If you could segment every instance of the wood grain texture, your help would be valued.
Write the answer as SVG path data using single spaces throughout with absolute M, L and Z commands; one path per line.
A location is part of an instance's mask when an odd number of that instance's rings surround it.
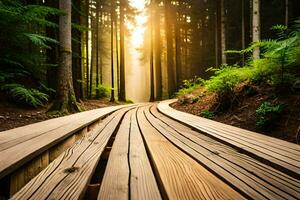
M 178 149 L 165 138 L 148 122 L 143 113 L 143 109 L 139 109 L 137 115 L 138 123 L 150 154 L 154 166 L 160 181 L 160 187 L 164 187 L 165 195 L 170 199 L 243 199 L 242 196 L 217 178 L 187 155 Z
M 238 152 L 232 148 L 194 131 L 158 113 L 154 105 L 151 109 L 151 113 L 147 110 L 145 110 L 145 114 L 150 123 L 158 130 L 169 140 L 188 154 L 215 173 L 224 180 L 247 196 L 248 198 L 261 199 L 296 199 L 300 194 L 300 181 L 266 165 L 265 165 L 246 155 Z
M 97 199 L 125 199 L 138 200 L 142 199 L 144 200 L 161 199 L 158 187 L 146 153 L 146 151 L 138 128 L 134 111 L 130 111 L 125 117 L 116 136 L 109 158 L 104 177 L 102 182 L 100 191 Z
M 121 124 L 114 141 L 109 157 L 108 162 L 103 179 L 101 185 L 98 197 L 98 199 L 104 200 L 109 199 L 116 199 L 116 200 L 120 199 L 125 200 L 129 198 L 129 180 L 130 172 L 128 159 L 129 139 L 130 123 L 130 119 L 131 113 L 127 113 L 124 118 L 123 122 Z
M 10 173 L 31 160 L 40 154 L 52 147 L 56 145 L 78 131 L 102 117 L 122 108 L 123 106 L 119 106 L 115 107 L 112 107 L 94 110 L 81 113 L 64 117 L 46 121 L 27 126 L 14 129 L 7 131 L 1 132 L 0 137 L 0 178 L 1 178 Z
M 254 157 L 258 159 L 262 160 L 272 166 L 298 179 L 300 178 L 300 146 L 295 144 L 290 143 L 277 139 L 262 135 L 257 133 L 234 127 L 199 117 L 186 113 L 181 112 L 173 109 L 169 107 L 169 103 L 171 103 L 174 101 L 167 101 L 165 102 L 161 102 L 158 106 L 158 110 L 169 117 L 178 121 L 201 132 L 208 134 L 211 137 L 219 140 L 226 144 L 230 145 L 236 148 L 250 156 Z
M 161 196 L 156 182 L 154 173 L 151 167 L 149 159 L 143 141 L 141 133 L 139 129 L 136 117 L 136 112 L 134 112 L 131 117 L 130 138 L 130 150 L 129 157 L 131 173 L 130 185 L 131 193 L 130 191 L 131 196 L 131 200 L 138 200 L 142 199 L 147 200 L 160 200 Z
M 129 108 L 122 110 L 114 113 L 104 120 L 102 124 L 94 131 L 91 137 L 80 140 L 73 146 L 67 150 L 60 156 L 56 159 L 44 170 L 16 194 L 11 199 L 78 199 L 82 198 L 89 182 L 93 174 L 101 155 L 105 148 L 111 136 L 117 127 L 122 118 L 122 117 Z

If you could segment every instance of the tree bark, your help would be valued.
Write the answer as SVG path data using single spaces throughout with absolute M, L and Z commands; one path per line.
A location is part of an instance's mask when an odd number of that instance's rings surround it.
M 260 40 L 260 0 L 253 0 L 253 4 L 252 9 L 253 7 L 252 14 L 252 32 L 253 42 L 256 42 Z M 255 47 L 257 48 L 253 49 L 253 59 L 259 59 L 260 57 L 260 51 L 259 47 Z
M 73 63 L 72 67 L 73 81 L 75 95 L 77 100 L 83 99 L 82 76 L 82 62 L 81 57 L 82 59 L 81 45 L 80 43 L 82 35 L 80 31 L 76 29 L 72 29 L 72 34 L 75 41 L 72 41 L 72 46 L 73 58 L 72 63 Z M 81 20 L 81 17 L 80 12 L 74 12 L 76 13 L 72 13 L 72 19 L 74 23 L 79 24 L 80 24 Z M 74 4 L 74 8 L 75 6 L 77 10 L 80 10 L 81 6 L 81 1 L 75 1 Z
M 149 19 L 150 27 L 150 102 L 153 102 L 154 100 L 154 68 L 153 57 L 154 59 L 153 52 L 153 0 L 150 3 L 150 15 Z
M 162 98 L 162 78 L 161 59 L 161 46 L 160 23 L 160 16 L 159 5 L 158 7 L 159 1 L 157 0 L 155 0 L 155 12 L 153 18 L 155 22 L 154 25 L 154 40 L 155 58 L 155 75 L 156 83 L 155 81 L 156 96 L 156 100 L 161 100 Z
M 221 0 L 220 2 L 221 24 L 221 50 L 222 64 L 228 63 L 227 62 L 227 57 L 225 52 L 226 50 L 226 24 L 225 7 L 225 0 Z
M 98 88 L 99 84 L 99 19 L 100 5 L 99 1 L 101 0 L 96 0 L 96 32 L 95 30 L 96 38 L 96 88 Z M 99 91 L 100 90 L 96 89 L 96 97 L 98 100 L 99 96 Z
M 86 96 L 90 95 L 89 94 L 89 33 L 88 29 L 85 33 L 85 37 L 86 41 L 85 40 L 86 50 Z M 86 27 L 89 28 L 89 0 L 86 0 Z
M 111 97 L 110 101 L 113 102 L 115 102 L 115 96 L 114 92 L 115 88 L 114 83 L 114 51 L 113 53 L 114 47 L 114 11 L 115 13 L 114 7 L 114 3 L 115 2 L 111 1 L 111 14 L 110 12 L 111 16 L 111 88 L 112 86 L 111 91 Z
M 165 18 L 165 24 L 166 30 L 165 28 L 166 33 L 167 47 L 167 67 L 168 85 L 168 94 L 171 98 L 175 91 L 174 71 L 174 66 L 173 43 L 173 39 L 172 37 L 173 33 L 171 19 L 171 8 L 170 10 L 171 5 L 170 0 L 164 0 Z
M 124 44 L 125 38 L 124 25 L 125 21 L 124 16 L 125 18 L 125 2 L 126 1 L 122 0 L 120 2 L 120 93 L 119 100 L 122 101 L 126 101 L 126 94 L 125 75 L 125 53 L 124 48 L 125 48 Z
M 242 15 L 241 18 L 241 34 L 242 32 L 241 37 L 242 45 L 242 49 L 245 49 L 246 45 L 245 44 L 245 0 L 242 0 L 241 7 L 242 10 L 241 15 Z M 244 67 L 245 63 L 245 56 L 243 53 L 242 58 L 242 64 Z
M 59 0 L 59 8 L 67 14 L 59 16 L 59 30 L 60 52 L 60 58 L 58 70 L 58 85 L 56 94 L 56 98 L 53 105 L 51 110 L 56 110 L 62 113 L 67 114 L 65 113 L 71 113 L 79 111 L 79 108 L 77 104 L 73 87 L 72 72 L 72 62 L 71 29 L 71 0 Z
M 285 0 L 285 24 L 288 28 L 289 20 L 289 0 Z

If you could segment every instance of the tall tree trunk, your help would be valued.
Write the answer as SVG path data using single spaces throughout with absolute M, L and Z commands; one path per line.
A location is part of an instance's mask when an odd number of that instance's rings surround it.
M 115 19 L 115 37 L 116 43 L 115 41 L 116 54 L 116 58 L 117 74 L 117 81 L 118 95 L 119 100 L 120 98 L 120 71 L 119 56 L 119 41 L 118 37 L 119 39 L 118 32 L 118 17 L 116 14 Z
M 90 100 L 92 98 L 93 84 L 93 78 L 94 72 L 93 74 L 94 69 L 95 53 L 95 32 L 94 28 L 95 22 L 94 17 L 92 11 L 91 12 L 91 16 L 90 20 L 91 26 L 91 56 L 90 65 L 90 69 L 89 74 L 90 72 L 89 92 L 89 96 Z
M 226 20 L 225 11 L 226 7 L 225 9 L 225 3 L 224 5 L 225 0 L 221 0 L 220 2 L 221 22 L 221 44 L 222 60 L 222 64 L 223 64 L 227 63 L 227 59 L 225 51 L 226 51 Z
M 253 0 L 253 4 L 252 9 L 253 7 L 252 14 L 252 32 L 253 42 L 256 42 L 260 40 L 260 0 Z M 260 57 L 260 51 L 259 47 L 258 47 L 253 50 L 253 59 L 259 59 Z
M 167 46 L 167 66 L 168 86 L 168 94 L 170 98 L 174 93 L 175 91 L 174 70 L 174 66 L 173 45 L 173 39 L 172 37 L 173 33 L 171 19 L 171 5 L 170 0 L 164 0 L 165 18 L 165 26 Z
M 220 63 L 219 65 L 219 49 L 220 51 L 219 44 L 219 24 L 220 26 L 219 19 L 219 0 L 216 0 L 216 4 L 215 19 L 215 30 L 214 28 L 215 32 L 215 66 L 216 68 L 219 67 Z
M 181 60 L 181 48 L 180 27 L 180 15 L 179 15 L 175 18 L 177 19 L 175 25 L 175 51 L 176 71 L 176 88 L 178 91 L 179 87 L 179 86 L 182 80 Z
M 111 88 L 112 86 L 111 93 L 111 97 L 110 101 L 113 102 L 115 102 L 115 96 L 114 92 L 115 88 L 114 83 L 115 85 L 114 80 L 114 51 L 113 53 L 114 49 L 114 11 L 115 13 L 114 7 L 114 3 L 115 2 L 111 1 L 111 20 L 110 18 L 111 22 Z
M 81 45 L 80 43 L 82 35 L 80 31 L 76 29 L 72 29 L 72 34 L 74 39 L 75 39 L 72 43 L 73 60 L 72 61 L 73 65 L 72 70 L 73 78 L 73 82 L 75 94 L 77 100 L 82 99 L 83 97 L 82 78 L 83 80 L 82 73 L 82 59 Z M 81 8 L 81 1 L 75 1 L 73 6 L 76 8 L 77 12 L 72 13 L 72 19 L 74 23 L 79 24 L 81 23 L 81 17 L 80 12 L 78 12 Z
M 86 96 L 90 95 L 89 94 L 89 33 L 88 29 L 85 33 L 85 37 L 86 41 L 85 40 L 86 50 Z M 89 27 L 89 0 L 84 1 L 86 2 L 86 27 L 90 28 Z
M 57 73 L 57 69 L 59 54 L 59 48 L 57 44 L 49 44 L 51 48 L 46 50 L 47 63 L 55 65 L 55 67 L 51 67 L 47 68 L 47 81 L 48 87 L 53 89 L 57 88 L 57 80 L 52 77 L 55 77 Z M 51 27 L 47 27 L 46 30 L 46 36 L 54 39 L 59 40 L 58 35 L 58 30 Z M 58 2 L 59 1 L 48 0 L 45 2 L 46 6 L 57 8 L 59 7 Z M 59 19 L 58 16 L 49 16 L 49 19 L 50 21 L 58 23 Z M 54 93 L 50 95 L 52 96 L 50 97 L 55 97 L 55 93 Z
M 288 28 L 289 20 L 289 0 L 285 0 L 285 24 Z
M 154 100 L 154 72 L 153 53 L 153 0 L 151 0 L 150 5 L 150 16 L 149 20 L 150 26 L 150 102 L 153 102 Z
M 245 44 L 245 0 L 242 0 L 241 5 L 242 12 L 241 13 L 241 34 L 242 32 L 241 37 L 242 45 L 242 49 L 245 49 L 246 45 Z M 242 64 L 244 67 L 245 63 L 245 56 L 243 53 L 242 58 Z
M 71 113 L 79 111 L 79 108 L 77 104 L 73 87 L 72 72 L 72 50 L 71 39 L 72 41 L 71 34 L 71 0 L 59 0 L 59 8 L 67 14 L 59 16 L 59 30 L 60 52 L 60 58 L 58 70 L 58 85 L 56 93 L 56 98 L 53 105 L 51 110 L 57 110 L 63 113 Z
M 154 39 L 155 45 L 154 43 L 155 53 L 155 77 L 156 81 L 155 85 L 156 93 L 156 100 L 161 100 L 162 98 L 162 78 L 161 59 L 161 44 L 160 25 L 160 16 L 159 5 L 158 7 L 159 1 L 157 0 L 155 0 L 155 12 L 153 18 L 155 22 L 154 25 Z
M 96 0 L 96 28 L 95 32 L 96 36 L 96 89 L 97 87 L 96 92 L 96 97 L 98 100 L 99 96 L 99 92 L 98 88 L 99 84 L 99 19 L 100 5 L 99 1 L 101 0 Z
M 125 35 L 124 27 L 125 19 L 124 21 L 125 15 L 125 2 L 126 1 L 122 0 L 120 2 L 120 93 L 119 100 L 122 101 L 126 101 L 126 94 L 125 75 L 125 50 L 124 52 L 125 45 L 124 47 Z

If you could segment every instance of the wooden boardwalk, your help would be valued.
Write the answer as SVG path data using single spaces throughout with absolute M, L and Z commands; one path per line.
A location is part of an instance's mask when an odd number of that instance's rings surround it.
M 113 107 L 95 110 L 35 124 L 0 133 L 0 198 L 23 199 L 130 199 L 237 199 L 300 199 L 300 146 L 252 132 L 230 126 L 177 111 L 169 107 L 172 100 L 159 103 L 134 105 Z

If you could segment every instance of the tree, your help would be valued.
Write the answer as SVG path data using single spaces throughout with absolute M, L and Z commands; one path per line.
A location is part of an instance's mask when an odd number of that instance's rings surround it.
M 59 8 L 65 12 L 65 14 L 59 17 L 59 31 L 60 53 L 60 57 L 57 76 L 58 80 L 58 84 L 56 92 L 56 98 L 52 107 L 51 110 L 57 110 L 63 113 L 71 113 L 80 111 L 76 101 L 75 95 L 73 87 L 72 72 L 72 51 L 71 40 L 72 42 L 71 33 L 71 0 L 59 0 Z
M 174 68 L 174 64 L 173 45 L 173 32 L 171 20 L 172 20 L 171 9 L 171 4 L 170 0 L 164 0 L 165 21 L 166 43 L 167 41 L 167 65 L 168 93 L 169 97 L 171 97 L 175 91 Z
M 125 2 L 124 0 L 120 0 L 120 93 L 119 100 L 122 101 L 126 101 L 126 95 L 125 76 L 125 50 L 124 52 L 125 45 L 124 47 L 125 35 L 124 27 L 125 21 L 125 9 Z
M 227 59 L 225 51 L 226 51 L 226 21 L 225 10 L 225 6 L 224 4 L 225 0 L 220 0 L 220 11 L 221 15 L 220 13 L 221 19 L 221 50 L 222 64 L 223 64 L 227 63 Z
M 252 11 L 252 36 L 253 42 L 256 42 L 260 40 L 260 0 L 253 0 Z M 253 49 L 253 59 L 259 59 L 260 57 L 260 51 L 259 47 L 257 47 Z
M 155 22 L 154 25 L 154 41 L 155 61 L 155 80 L 156 80 L 155 84 L 156 96 L 156 100 L 161 100 L 162 98 L 162 78 L 161 59 L 161 46 L 160 23 L 160 15 L 159 4 L 159 0 L 154 0 L 154 14 L 153 18 Z
M 153 51 L 153 1 L 150 1 L 150 15 L 149 19 L 150 27 L 150 102 L 153 102 L 154 100 L 154 72 Z
M 115 15 L 114 17 L 115 12 L 114 5 L 114 1 L 111 1 L 111 14 L 110 12 L 111 18 L 111 34 L 110 32 L 111 36 L 111 88 L 112 86 L 111 91 L 111 97 L 110 101 L 113 102 L 115 102 L 115 96 L 114 92 L 115 88 L 114 83 L 115 85 L 114 80 L 114 51 L 113 53 L 114 49 L 114 19 Z

